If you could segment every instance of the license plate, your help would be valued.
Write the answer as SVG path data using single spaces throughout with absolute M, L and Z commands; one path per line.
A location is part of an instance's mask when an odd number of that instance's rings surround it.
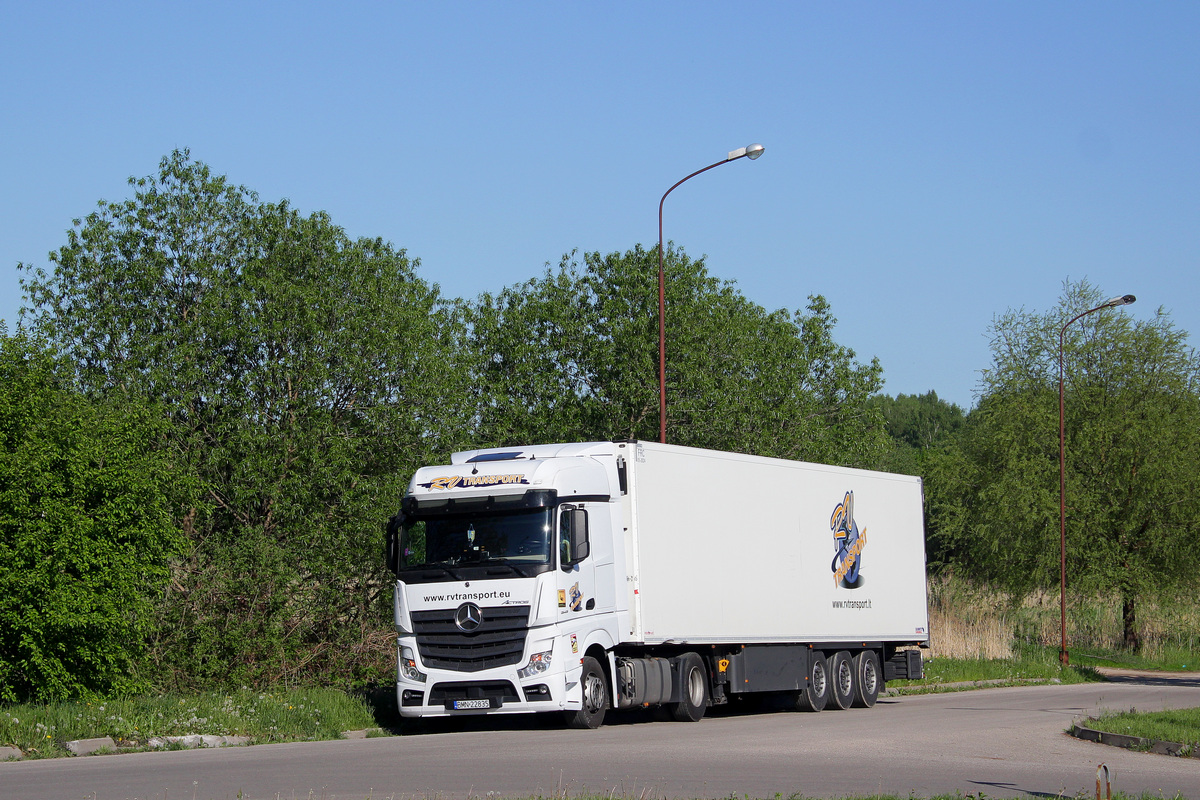
M 453 709 L 458 710 L 483 709 L 487 709 L 491 708 L 491 701 L 488 699 L 469 699 L 465 700 L 457 700 L 453 701 Z

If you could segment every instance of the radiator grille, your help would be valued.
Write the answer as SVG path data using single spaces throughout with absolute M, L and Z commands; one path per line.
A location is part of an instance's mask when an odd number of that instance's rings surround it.
M 529 606 L 503 606 L 482 609 L 483 622 L 475 632 L 464 633 L 454 624 L 455 609 L 433 611 L 413 612 L 412 617 L 418 649 L 423 663 L 427 666 L 466 672 L 474 672 L 490 668 L 517 664 L 523 655 L 529 612 Z

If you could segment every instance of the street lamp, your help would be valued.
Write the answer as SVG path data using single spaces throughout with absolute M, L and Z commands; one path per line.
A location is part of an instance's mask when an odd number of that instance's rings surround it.
M 659 304 L 659 377 L 660 443 L 666 443 L 666 418 L 665 369 L 665 282 L 663 260 L 663 226 L 662 217 L 663 205 L 667 196 L 681 184 L 693 177 L 723 164 L 745 157 L 754 160 L 763 154 L 765 148 L 757 143 L 729 152 L 725 158 L 688 175 L 676 183 L 665 192 L 660 201 L 658 218 L 659 226 L 658 259 L 659 263 L 658 280 Z
M 1065 539 L 1066 496 L 1065 481 L 1065 433 L 1064 410 L 1064 349 L 1065 331 L 1071 324 L 1085 316 L 1104 309 L 1131 304 L 1136 301 L 1136 297 L 1130 294 L 1111 298 L 1100 305 L 1083 312 L 1073 318 L 1061 327 L 1058 359 L 1059 365 L 1059 423 L 1060 499 L 1060 664 L 1066 666 L 1070 663 L 1066 647 L 1065 576 L 1066 546 Z

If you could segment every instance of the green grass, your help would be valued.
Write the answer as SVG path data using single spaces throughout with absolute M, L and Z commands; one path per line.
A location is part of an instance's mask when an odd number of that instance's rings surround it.
M 28 757 L 51 757 L 67 754 L 60 744 L 65 741 L 109 736 L 120 746 L 143 746 L 152 737 L 204 734 L 244 736 L 255 742 L 337 738 L 342 731 L 368 729 L 376 725 L 370 706 L 360 700 L 333 689 L 300 689 L 264 693 L 245 690 L 230 694 L 208 694 L 186 697 L 138 697 L 89 702 L 9 705 L 0 709 L 0 745 L 17 746 Z
M 1046 682 L 1077 683 L 1102 681 L 1103 677 L 1090 667 L 1073 664 L 1065 669 L 1059 664 L 1057 652 L 1042 648 L 1029 648 L 1018 657 L 1010 659 L 984 659 L 934 658 L 925 662 L 925 677 L 918 681 L 901 680 L 888 682 L 888 687 L 900 689 L 904 693 L 925 690 L 936 691 L 951 684 L 1001 681 L 1007 683 Z
M 1069 652 L 1072 661 L 1091 666 L 1100 666 L 1137 669 L 1147 669 L 1171 671 L 1192 671 L 1200 669 L 1200 652 L 1182 647 L 1162 646 L 1152 659 L 1124 651 L 1112 651 L 1080 648 Z
M 1100 718 L 1087 721 L 1083 726 L 1098 730 L 1114 733 L 1188 745 L 1200 746 L 1200 708 L 1191 708 L 1151 712 L 1142 712 L 1104 713 Z

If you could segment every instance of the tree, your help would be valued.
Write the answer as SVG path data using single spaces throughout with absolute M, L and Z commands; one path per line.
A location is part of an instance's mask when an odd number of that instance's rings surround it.
M 50 255 L 53 273 L 21 265 L 36 327 L 76 360 L 83 388 L 97 397 L 121 390 L 145 397 L 167 408 L 172 422 L 170 444 L 196 476 L 202 491 L 176 522 L 195 545 L 177 569 L 165 603 L 154 653 L 179 682 L 254 683 L 295 680 L 315 671 L 349 674 L 367 647 L 385 654 L 384 619 L 390 608 L 380 551 L 381 528 L 414 467 L 449 448 L 453 434 L 467 429 L 451 344 L 459 341 L 457 313 L 418 277 L 405 253 L 378 239 L 351 239 L 322 212 L 303 217 L 286 202 L 266 203 L 178 150 L 162 160 L 158 175 L 130 180 L 135 196 L 119 203 L 103 203 L 69 232 L 67 244 Z
M 1113 592 L 1121 603 L 1124 643 L 1133 650 L 1141 646 L 1136 617 L 1139 599 L 1163 590 L 1194 587 L 1198 578 L 1191 564 L 1200 543 L 1200 358 L 1161 309 L 1150 321 L 1135 321 L 1130 315 L 1108 310 L 1087 316 L 1066 331 L 1065 354 L 1068 579 L 1076 591 Z M 1045 314 L 1011 310 L 993 322 L 993 366 L 984 372 L 984 392 L 978 407 L 970 414 L 953 468 L 946 470 L 937 513 L 949 547 L 964 567 L 1019 590 L 1058 584 L 1059 525 L 1057 364 L 1059 331 L 1067 320 L 1105 300 L 1095 287 L 1083 282 L 1067 285 L 1057 308 Z
M 834 319 L 824 298 L 812 297 L 807 312 L 767 311 L 746 299 L 733 284 L 709 276 L 705 264 L 672 247 L 666 252 L 668 440 L 673 443 L 842 464 L 866 465 L 876 460 L 887 442 L 878 416 L 866 407 L 867 398 L 880 387 L 879 363 L 858 364 L 852 351 L 833 341 Z M 658 439 L 657 253 L 637 247 L 623 254 L 585 253 L 581 264 L 571 253 L 543 277 L 480 299 L 471 309 L 469 348 L 478 358 L 476 385 L 480 441 L 496 444 L 618 438 Z
M 894 398 L 882 394 L 872 398 L 871 405 L 877 408 L 883 416 L 889 435 L 897 442 L 910 448 L 921 449 L 936 446 L 961 429 L 965 416 L 964 411 L 955 404 L 948 403 L 938 398 L 936 391 L 932 390 L 922 395 L 899 394 Z
M 869 405 L 882 415 L 893 445 L 880 461 L 880 469 L 896 473 L 921 476 L 925 483 L 926 561 L 931 570 L 940 570 L 951 560 L 940 527 L 943 515 L 937 511 L 950 511 L 940 505 L 941 491 L 947 478 L 954 478 L 953 474 L 943 475 L 948 466 L 953 471 L 953 458 L 957 451 L 956 442 L 965 421 L 965 414 L 959 406 L 942 401 L 933 390 L 921 395 L 898 395 L 894 398 L 884 395 L 873 397 Z
M 168 560 L 182 548 L 168 502 L 179 469 L 157 445 L 165 426 L 163 417 L 135 397 L 115 395 L 97 403 L 75 390 L 68 370 L 40 343 L 21 332 L 11 338 L 0 325 L 0 700 L 50 700 L 76 698 L 138 688 L 137 668 L 153 623 L 153 608 L 168 578 Z

